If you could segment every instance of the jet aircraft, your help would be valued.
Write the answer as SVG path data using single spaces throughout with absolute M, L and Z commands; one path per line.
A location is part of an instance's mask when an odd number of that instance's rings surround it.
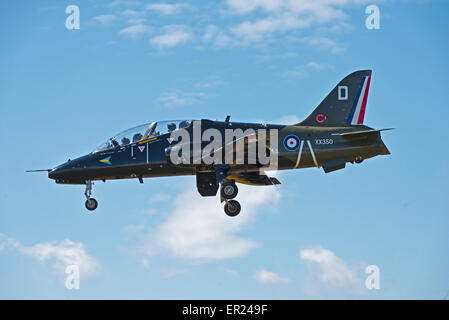
M 144 178 L 173 176 L 195 175 L 198 192 L 204 197 L 216 195 L 220 187 L 220 202 L 225 202 L 224 211 L 229 216 L 235 216 L 240 213 L 241 207 L 238 201 L 234 200 L 238 193 L 237 183 L 260 186 L 281 184 L 278 179 L 267 175 L 266 170 L 282 170 L 321 167 L 326 173 L 345 168 L 346 163 L 360 163 L 367 158 L 391 154 L 381 139 L 381 131 L 391 129 L 374 129 L 363 124 L 371 78 L 372 70 L 362 70 L 351 73 L 342 80 L 338 84 L 304 121 L 291 125 L 232 122 L 229 115 L 225 121 L 199 120 L 158 121 L 145 124 L 126 130 L 112 137 L 99 147 L 86 155 L 66 162 L 52 169 L 30 171 L 48 171 L 48 177 L 55 180 L 57 184 L 85 184 L 86 208 L 91 211 L 97 209 L 98 203 L 91 195 L 93 182 L 117 179 L 136 179 L 142 184 Z M 261 161 L 261 154 L 275 162 Z M 215 141 L 214 148 L 206 149 L 211 143 L 213 135 Z M 230 139 L 225 139 L 228 130 L 232 133 Z M 238 155 L 239 145 L 244 154 Z M 251 146 L 259 144 L 257 149 Z M 216 138 L 220 133 L 223 138 Z M 214 134 L 209 134 L 212 128 Z

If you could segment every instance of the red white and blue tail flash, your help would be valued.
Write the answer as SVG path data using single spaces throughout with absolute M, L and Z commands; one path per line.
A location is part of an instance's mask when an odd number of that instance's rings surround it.
M 359 125 L 363 124 L 366 107 L 368 95 L 370 84 L 371 76 L 364 76 L 356 98 L 353 105 L 350 115 L 347 122 L 348 125 Z

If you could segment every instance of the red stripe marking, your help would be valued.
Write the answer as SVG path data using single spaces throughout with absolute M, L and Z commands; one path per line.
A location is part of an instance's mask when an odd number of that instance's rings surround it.
M 365 112 L 367 100 L 370 84 L 371 76 L 368 76 L 367 83 L 365 90 L 361 108 L 358 119 L 357 124 L 363 124 Z

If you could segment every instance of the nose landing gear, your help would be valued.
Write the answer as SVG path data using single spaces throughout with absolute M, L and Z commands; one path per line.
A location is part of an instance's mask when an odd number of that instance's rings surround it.
M 86 183 L 85 195 L 87 199 L 85 203 L 85 207 L 90 211 L 92 211 L 96 209 L 98 205 L 97 199 L 91 198 L 92 186 L 92 181 L 90 180 L 89 179 Z
M 85 207 L 89 210 L 92 211 L 96 209 L 98 205 L 98 203 L 96 199 L 92 198 L 88 199 L 87 199 L 85 203 Z
M 227 215 L 231 217 L 235 217 L 239 214 L 241 210 L 241 206 L 239 202 L 235 200 L 230 200 L 235 198 L 236 197 L 238 193 L 238 189 L 234 181 L 228 181 L 222 183 L 220 193 L 222 202 L 225 201 L 224 210 Z

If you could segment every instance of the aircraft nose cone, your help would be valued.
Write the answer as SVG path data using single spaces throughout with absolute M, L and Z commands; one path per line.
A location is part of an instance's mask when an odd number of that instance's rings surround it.
M 48 177 L 51 179 L 57 180 L 63 178 L 64 178 L 64 176 L 67 172 L 68 167 L 69 169 L 69 162 L 62 164 L 54 168 L 48 172 Z
M 48 178 L 53 179 L 57 183 L 77 184 L 82 183 L 89 177 L 85 177 L 86 171 L 86 159 L 88 160 L 90 156 L 85 156 L 73 160 L 69 160 L 61 165 L 57 166 L 48 172 Z
M 61 171 L 59 168 L 56 168 L 52 169 L 52 170 L 48 172 L 48 176 L 51 180 L 52 179 L 56 180 Z

